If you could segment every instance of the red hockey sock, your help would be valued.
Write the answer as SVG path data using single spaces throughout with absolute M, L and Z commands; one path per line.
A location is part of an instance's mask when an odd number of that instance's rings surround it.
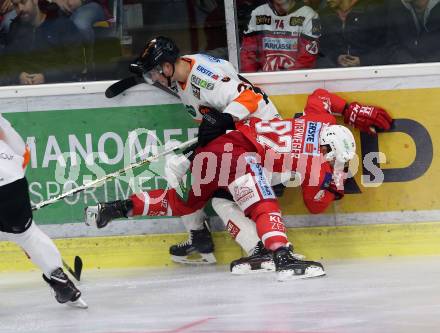
M 277 201 L 265 201 L 256 204 L 255 207 L 251 207 L 250 216 L 252 220 L 256 222 L 257 232 L 259 237 L 262 241 L 267 249 L 274 251 L 281 246 L 287 246 L 288 240 L 286 233 L 286 229 L 282 220 L 281 213 L 279 209 Z

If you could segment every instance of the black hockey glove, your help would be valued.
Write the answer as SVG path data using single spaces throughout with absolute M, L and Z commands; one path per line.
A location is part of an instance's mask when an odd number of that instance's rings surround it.
M 199 127 L 198 138 L 198 142 L 199 146 L 203 147 L 211 141 L 220 136 L 226 133 L 227 130 L 231 130 L 235 129 L 234 121 L 232 115 L 227 113 L 223 113 L 213 110 L 203 115 L 203 119 Z

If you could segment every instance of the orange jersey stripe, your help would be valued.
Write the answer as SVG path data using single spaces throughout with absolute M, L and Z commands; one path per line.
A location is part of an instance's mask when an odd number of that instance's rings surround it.
M 30 151 L 28 146 L 26 146 L 25 149 L 25 151 L 23 155 L 24 160 L 23 161 L 22 168 L 24 169 L 26 167 L 30 160 Z
M 257 111 L 259 102 L 264 98 L 261 94 L 257 94 L 251 90 L 246 89 L 246 90 L 241 93 L 234 101 L 239 103 L 243 105 L 250 113 L 255 113 L 253 112 Z

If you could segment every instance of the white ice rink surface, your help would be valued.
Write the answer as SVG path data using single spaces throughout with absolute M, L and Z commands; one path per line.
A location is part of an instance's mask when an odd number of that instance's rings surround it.
M 87 310 L 75 309 L 57 304 L 37 272 L 0 274 L 0 332 L 89 333 L 185 333 L 189 332 L 212 333 L 314 333 L 321 332 L 344 333 L 367 333 L 371 332 L 392 333 L 415 333 L 440 332 L 440 257 L 423 257 L 349 261 L 324 261 L 328 277 L 278 283 L 273 273 L 248 276 L 231 276 L 226 266 L 167 268 L 158 270 L 144 269 L 107 270 L 85 271 L 80 287 L 89 306 Z

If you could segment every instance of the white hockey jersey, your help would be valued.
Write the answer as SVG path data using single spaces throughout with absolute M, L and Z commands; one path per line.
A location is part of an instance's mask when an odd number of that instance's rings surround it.
M 265 120 L 269 120 L 275 118 L 280 118 L 275 106 L 261 89 L 255 87 L 244 78 L 240 76 L 230 62 L 212 56 L 200 54 L 182 56 L 182 59 L 190 63 L 191 69 L 187 82 L 177 84 L 177 92 L 190 115 L 197 121 L 201 121 L 203 114 L 211 109 L 228 113 L 241 120 L 250 116 L 255 116 Z
M 0 186 L 6 185 L 24 177 L 25 167 L 29 159 L 29 152 L 23 140 L 6 119 L 0 114 Z

